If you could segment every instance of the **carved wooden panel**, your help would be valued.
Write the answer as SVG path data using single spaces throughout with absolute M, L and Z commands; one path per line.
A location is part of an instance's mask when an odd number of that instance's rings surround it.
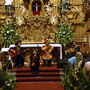
M 35 16 L 36 17 L 31 17 L 28 19 L 26 19 L 25 23 L 26 21 L 26 24 L 22 24 L 22 25 L 19 30 L 19 33 L 22 39 L 22 41 L 30 41 L 39 42 L 43 42 L 43 40 L 48 38 L 49 39 L 53 41 L 54 43 L 55 34 L 56 30 L 53 25 L 52 26 L 49 22 L 49 18 L 45 17 L 41 17 Z

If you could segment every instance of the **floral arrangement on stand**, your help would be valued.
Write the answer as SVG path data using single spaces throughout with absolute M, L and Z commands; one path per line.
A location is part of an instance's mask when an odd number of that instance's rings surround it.
M 14 44 L 17 39 L 18 41 L 19 37 L 16 31 L 17 28 L 18 27 L 12 24 L 6 24 L 8 25 L 4 26 L 4 30 L 1 31 L 2 37 L 2 43 L 3 43 L 5 47 L 9 47 L 10 44 Z
M 66 45 L 70 43 L 72 39 L 73 35 L 73 33 L 69 25 L 64 22 L 60 25 L 58 27 L 57 25 L 57 30 L 58 32 L 56 34 L 57 39 L 60 44 L 62 44 L 62 46 L 66 47 Z
M 4 63 L 3 62 L 2 67 L 0 70 L 0 88 L 3 88 L 0 90 L 4 89 L 2 90 L 14 90 L 14 89 L 16 85 L 16 77 L 15 76 L 10 74 L 8 70 L 9 63 L 7 64 L 8 63 Z
M 86 76 L 88 77 L 85 77 L 84 72 L 82 68 L 78 68 L 78 66 L 74 66 L 76 67 L 72 70 L 69 68 L 68 67 L 68 71 L 65 75 L 62 81 L 62 84 L 65 89 L 66 90 L 89 90 L 90 88 L 90 73 Z

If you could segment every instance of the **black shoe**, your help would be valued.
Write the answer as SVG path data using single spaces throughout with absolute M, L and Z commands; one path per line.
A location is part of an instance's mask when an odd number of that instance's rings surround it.
M 20 65 L 20 67 L 23 67 L 25 65 Z
M 43 67 L 47 67 L 47 65 L 43 64 Z
M 36 72 L 35 71 L 31 72 L 34 74 L 32 75 L 36 75 Z
M 35 71 L 35 75 L 39 74 L 38 73 L 38 71 Z
M 16 66 L 16 68 L 20 68 L 20 66 Z

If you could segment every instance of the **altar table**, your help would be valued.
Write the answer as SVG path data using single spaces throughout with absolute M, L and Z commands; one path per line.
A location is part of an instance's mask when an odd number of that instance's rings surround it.
M 44 45 L 46 44 L 21 44 L 22 49 L 23 48 L 27 48 L 34 47 L 35 48 L 40 47 L 40 48 Z M 49 44 L 52 45 L 55 49 L 55 47 L 59 48 L 60 54 L 59 52 L 60 56 L 59 58 L 62 59 L 62 45 L 60 44 Z M 15 47 L 15 46 L 16 45 L 12 44 L 8 47 L 10 48 L 3 48 L 2 47 L 1 52 L 8 52 L 9 49 Z

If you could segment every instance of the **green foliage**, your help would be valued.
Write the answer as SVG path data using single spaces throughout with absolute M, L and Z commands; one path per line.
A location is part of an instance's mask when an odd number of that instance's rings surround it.
M 14 89 L 16 85 L 16 77 L 15 76 L 10 74 L 7 70 L 8 69 L 4 70 L 3 67 L 5 67 L 5 65 L 7 69 L 7 67 L 5 63 L 2 65 L 2 68 L 0 71 L 0 86 L 4 87 L 3 88 L 3 90 L 14 90 Z
M 3 43 L 5 47 L 9 47 L 10 44 L 14 44 L 16 39 L 17 41 L 19 38 L 19 37 L 16 31 L 17 27 L 12 24 L 7 24 L 9 25 L 4 26 L 4 30 L 1 32 L 2 36 L 2 43 Z
M 72 30 L 71 30 L 69 25 L 65 23 L 62 23 L 61 25 L 57 27 L 58 32 L 56 34 L 57 38 L 60 44 L 61 42 L 62 46 L 66 47 L 67 43 L 68 45 L 71 40 L 72 40 L 73 34 Z
M 62 84 L 66 90 L 74 90 L 75 87 L 79 88 L 77 89 L 80 90 L 78 89 L 83 90 L 89 90 L 90 88 L 90 75 L 89 73 L 87 77 L 84 76 L 84 72 L 82 68 L 78 68 L 76 65 L 75 67 L 72 71 L 69 66 L 69 71 L 68 69 L 69 72 L 65 75 L 63 81 L 62 79 Z

